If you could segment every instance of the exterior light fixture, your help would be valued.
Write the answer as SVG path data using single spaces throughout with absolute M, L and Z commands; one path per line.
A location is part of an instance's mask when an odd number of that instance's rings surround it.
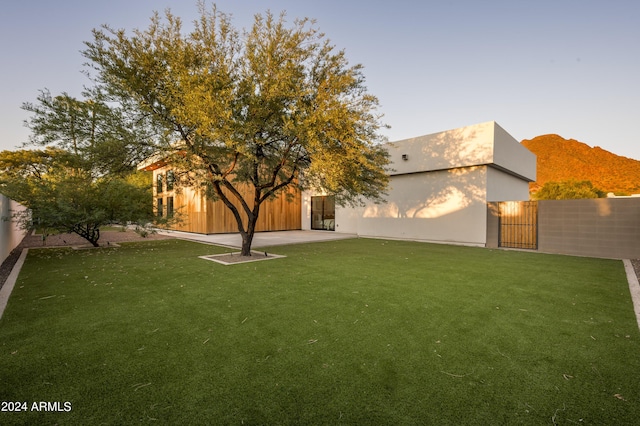
M 406 154 L 402 154 L 402 160 L 407 161 L 408 161 L 408 155 Z

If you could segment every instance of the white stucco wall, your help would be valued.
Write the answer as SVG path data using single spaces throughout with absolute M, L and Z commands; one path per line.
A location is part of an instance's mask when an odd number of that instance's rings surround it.
M 363 236 L 460 243 L 474 245 L 484 245 L 486 237 L 486 212 L 485 193 L 487 168 L 483 166 L 473 168 L 445 170 L 426 173 L 392 176 L 386 204 L 378 204 L 370 203 L 361 208 L 336 208 L 336 232 L 353 233 Z
M 312 193 L 307 191 L 303 191 L 301 195 L 301 230 L 311 230 L 311 199 Z
M 399 141 L 387 144 L 394 170 L 391 174 L 402 174 L 490 164 L 514 174 L 533 181 L 536 177 L 536 157 L 494 121 L 491 121 L 461 128 Z M 403 154 L 407 156 L 406 160 L 401 159 Z
M 471 126 L 389 143 L 387 146 L 394 169 L 391 175 L 421 172 L 488 164 L 492 162 L 493 156 L 493 149 L 494 121 Z M 402 160 L 402 155 L 406 155 L 406 160 Z
M 360 208 L 341 208 L 336 206 L 336 232 L 350 233 L 366 236 L 466 244 L 483 246 L 486 242 L 486 203 L 490 201 L 525 200 L 529 199 L 528 180 L 535 180 L 535 156 L 520 144 L 494 121 L 386 144 L 392 160 L 387 204 L 376 205 L 372 203 Z M 310 193 L 303 193 L 302 229 L 310 229 Z
M 488 175 L 487 182 L 487 202 L 504 201 L 525 201 L 530 199 L 529 194 L 529 183 L 526 181 L 497 169 L 489 167 L 487 171 Z
M 22 240 L 26 234 L 25 230 L 20 229 L 19 225 L 12 218 L 13 214 L 16 212 L 26 211 L 25 207 L 1 194 L 0 195 L 0 262 L 4 261 L 10 253 Z
M 349 233 L 358 234 L 358 226 L 362 213 L 363 209 L 359 207 L 357 208 L 342 208 L 336 205 L 335 218 L 335 232 Z M 311 230 L 311 197 L 316 196 L 327 195 L 321 192 L 314 193 L 306 191 L 303 191 L 301 196 L 302 200 L 301 205 L 301 230 Z
M 493 159 L 492 163 L 496 166 L 509 171 L 510 173 L 519 175 L 531 181 L 536 181 L 536 156 L 509 134 L 501 127 L 497 123 L 493 122 L 494 128 Z
M 335 231 L 338 232 L 354 234 L 360 234 L 360 227 L 363 213 L 365 209 L 364 207 L 358 207 L 352 208 L 336 206 Z

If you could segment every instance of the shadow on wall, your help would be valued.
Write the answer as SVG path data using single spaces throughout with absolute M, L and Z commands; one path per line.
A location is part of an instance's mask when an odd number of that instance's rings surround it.
M 493 151 L 493 133 L 487 131 L 486 126 L 481 127 L 479 131 L 478 126 L 451 130 L 437 134 L 432 137 L 430 142 L 422 147 L 423 154 L 432 158 L 438 158 L 444 162 L 445 167 L 458 167 L 472 165 L 485 164 L 492 161 Z
M 393 171 L 390 175 L 440 170 L 492 163 L 493 157 L 493 129 L 494 123 L 484 123 L 479 125 L 398 141 L 389 144 L 388 149 L 391 156 Z M 403 154 L 407 154 L 407 160 L 403 159 Z
M 391 144 L 389 148 L 395 172 L 391 174 L 390 187 L 386 205 L 369 205 L 364 209 L 363 218 L 423 218 L 430 219 L 442 217 L 462 210 L 476 203 L 486 203 L 487 174 L 485 164 L 491 163 L 493 153 L 492 122 L 484 125 L 462 128 L 406 140 Z M 407 154 L 408 161 L 402 159 L 402 154 Z
M 474 204 L 485 204 L 486 169 L 479 167 L 470 167 L 461 169 L 443 170 L 427 173 L 396 176 L 392 177 L 392 184 L 386 204 L 374 205 L 368 205 L 363 212 L 363 218 L 413 218 L 430 219 L 439 218 L 465 209 Z

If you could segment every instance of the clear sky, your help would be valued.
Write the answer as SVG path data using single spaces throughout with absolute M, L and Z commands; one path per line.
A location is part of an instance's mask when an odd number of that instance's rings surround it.
M 290 20 L 299 17 L 315 18 L 318 26 L 338 49 L 344 49 L 350 62 L 364 64 L 368 90 L 379 98 L 384 121 L 392 127 L 384 134 L 392 141 L 494 120 L 519 141 L 551 132 L 640 161 L 640 0 L 395 0 L 391 1 L 279 0 L 264 1 L 222 0 L 216 2 L 221 11 L 232 14 L 236 28 L 250 27 L 254 14 L 270 10 L 277 14 L 284 10 Z M 92 37 L 91 30 L 105 23 L 115 28 L 146 28 L 154 10 L 162 12 L 168 7 L 188 24 L 198 16 L 197 0 L 2 0 L 0 11 L 0 149 L 15 149 L 29 137 L 23 122 L 29 115 L 20 109 L 22 102 L 34 102 L 40 89 L 48 88 L 54 95 L 64 91 L 77 97 L 88 81 L 81 73 L 84 60 L 80 52 Z

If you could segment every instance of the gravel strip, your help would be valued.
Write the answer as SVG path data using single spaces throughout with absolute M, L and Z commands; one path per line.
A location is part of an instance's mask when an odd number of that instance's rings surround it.
M 636 276 L 640 282 L 640 259 L 632 259 L 631 262 L 633 266 Z

